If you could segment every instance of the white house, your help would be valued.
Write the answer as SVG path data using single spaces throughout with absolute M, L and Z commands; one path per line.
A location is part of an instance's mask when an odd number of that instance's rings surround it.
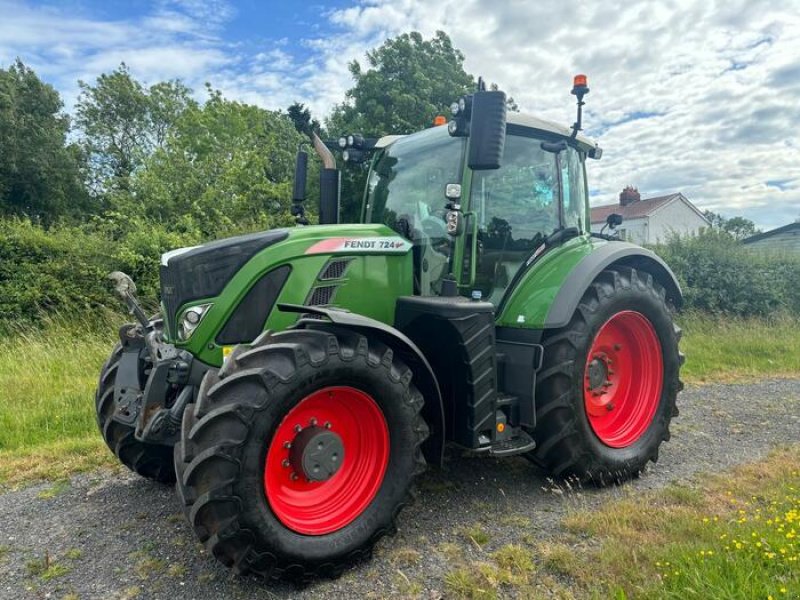
M 640 244 L 653 244 L 665 241 L 671 234 L 688 235 L 698 234 L 701 228 L 711 227 L 710 221 L 684 196 L 679 192 L 663 196 L 641 199 L 638 189 L 628 186 L 619 194 L 619 203 L 610 205 L 591 207 L 591 231 L 600 232 L 610 214 L 617 213 L 623 217 L 623 223 L 618 229 L 621 238 Z

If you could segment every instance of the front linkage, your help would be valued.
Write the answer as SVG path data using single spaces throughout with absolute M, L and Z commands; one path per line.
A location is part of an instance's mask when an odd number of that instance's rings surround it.
M 179 441 L 181 420 L 185 407 L 194 400 L 198 386 L 209 366 L 196 359 L 189 353 L 163 341 L 160 319 L 148 319 L 135 297 L 136 288 L 131 278 L 122 272 L 114 272 L 108 277 L 115 282 L 115 290 L 139 322 L 124 325 L 119 332 L 122 353 L 118 363 L 114 383 L 114 407 L 111 419 L 135 430 L 134 436 L 139 442 L 172 446 Z

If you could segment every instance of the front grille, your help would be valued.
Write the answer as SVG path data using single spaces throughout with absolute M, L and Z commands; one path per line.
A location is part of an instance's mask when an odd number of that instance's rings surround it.
M 305 303 L 306 306 L 320 306 L 330 304 L 333 300 L 338 286 L 334 285 L 332 286 L 322 286 L 313 289 Z
M 247 262 L 263 249 L 287 238 L 289 233 L 284 230 L 273 230 L 267 232 L 245 235 L 216 241 L 194 248 L 173 253 L 166 259 L 167 265 L 161 265 L 161 294 L 166 312 L 164 316 L 168 331 L 173 338 L 176 333 L 177 312 L 185 303 L 219 295 L 230 280 Z
M 167 266 L 161 265 L 160 270 L 161 297 L 164 307 L 164 312 L 163 317 L 166 331 L 170 339 L 174 339 L 177 334 L 177 318 L 176 314 L 180 306 L 179 296 L 177 292 L 178 283 L 175 279 L 174 274 Z

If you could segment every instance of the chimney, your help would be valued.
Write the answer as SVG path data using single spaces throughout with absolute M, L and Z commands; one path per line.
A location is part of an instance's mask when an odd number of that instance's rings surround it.
M 638 188 L 633 188 L 635 187 L 629 185 L 625 187 L 619 195 L 620 205 L 624 207 L 641 200 L 641 197 L 638 191 Z

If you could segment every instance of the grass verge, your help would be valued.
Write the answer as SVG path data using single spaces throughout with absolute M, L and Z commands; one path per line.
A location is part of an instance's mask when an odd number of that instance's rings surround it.
M 786 376 L 797 377 L 800 372 L 800 319 L 787 317 L 761 318 L 729 318 L 711 317 L 696 313 L 688 313 L 679 316 L 678 321 L 684 332 L 681 348 L 688 358 L 681 372 L 683 379 L 689 383 L 741 382 L 769 376 Z
M 60 478 L 72 473 L 110 463 L 110 454 L 99 436 L 94 416 L 93 395 L 100 369 L 114 343 L 115 322 L 120 322 L 118 317 L 104 316 L 94 321 L 59 318 L 50 318 L 43 329 L 7 329 L 0 334 L 0 472 L 0 486 L 16 485 L 40 479 Z
M 764 461 L 739 467 L 728 473 L 712 477 L 693 487 L 674 485 L 663 490 L 612 502 L 598 509 L 573 511 L 563 522 L 568 533 L 564 539 L 551 544 L 540 554 L 546 557 L 544 569 L 571 578 L 577 597 L 690 599 L 694 598 L 771 599 L 800 598 L 800 445 L 776 451 Z M 556 560 L 559 555 L 568 556 L 569 560 Z

